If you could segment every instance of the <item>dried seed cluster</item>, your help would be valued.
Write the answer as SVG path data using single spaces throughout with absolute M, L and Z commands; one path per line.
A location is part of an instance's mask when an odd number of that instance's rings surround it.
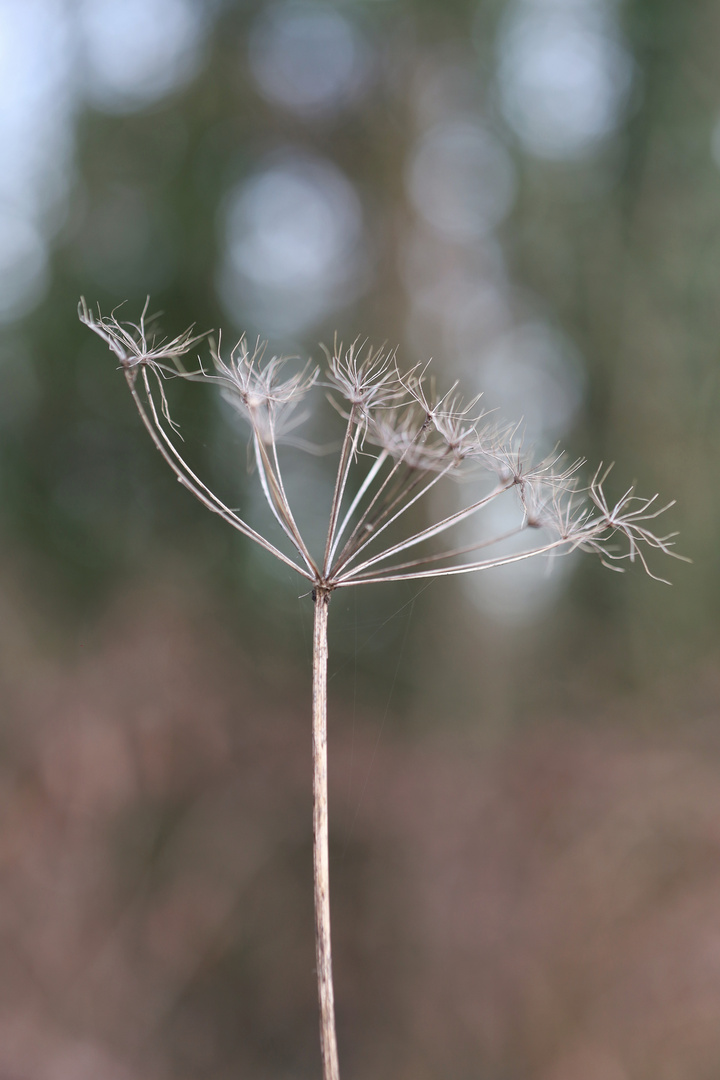
M 191 328 L 169 341 L 148 333 L 147 304 L 137 324 L 92 312 L 83 299 L 79 307 L 79 319 L 103 339 L 120 362 L 139 413 L 155 444 L 181 481 L 201 502 L 312 583 L 328 591 L 346 586 L 470 573 L 538 556 L 560 555 L 577 549 L 597 553 L 606 566 L 622 571 L 624 562 L 639 562 L 653 578 L 645 553 L 651 548 L 673 556 L 673 534 L 657 535 L 653 522 L 673 504 L 658 505 L 658 495 L 643 499 L 630 487 L 614 505 L 609 504 L 603 488 L 609 470 L 598 469 L 588 487 L 582 487 L 578 478 L 581 460 L 566 466 L 560 454 L 536 463 L 524 453 L 517 427 L 501 427 L 479 409 L 479 397 L 465 402 L 455 387 L 438 395 L 426 367 L 401 373 L 394 354 L 356 342 L 346 350 L 338 343 L 326 353 L 325 370 L 266 355 L 263 345 L 251 349 L 243 338 L 224 359 L 221 344 L 209 343 L 213 367 L 186 370 L 182 358 L 202 340 Z M 172 420 L 164 387 L 171 377 L 215 384 L 248 425 L 260 484 L 271 511 L 292 547 L 289 555 L 224 504 L 191 470 L 176 445 L 177 428 Z M 322 560 L 310 552 L 297 525 L 284 485 L 278 447 L 308 416 L 299 409 L 309 391 L 321 385 L 345 423 Z M 526 547 L 512 555 L 487 553 L 509 534 L 457 546 L 459 528 L 500 497 L 518 498 L 522 512 L 511 535 L 526 535 Z M 483 493 L 478 497 L 478 484 L 466 486 L 474 492 L 458 510 L 417 529 L 416 515 L 407 513 L 447 477 L 485 477 Z M 436 546 L 436 537 L 456 536 L 455 546 Z

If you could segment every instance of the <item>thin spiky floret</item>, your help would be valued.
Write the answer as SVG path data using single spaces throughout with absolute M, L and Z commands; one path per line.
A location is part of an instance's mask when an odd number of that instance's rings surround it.
M 473 455 L 478 456 L 498 444 L 499 428 L 490 425 L 478 426 L 488 415 L 485 410 L 476 408 L 483 395 L 480 393 L 467 400 L 457 390 L 457 380 L 444 394 L 437 391 L 434 378 L 427 378 L 428 364 L 421 369 L 415 369 L 399 378 L 410 398 L 421 409 L 429 423 L 456 457 L 461 460 Z
M 542 464 L 535 470 L 529 469 L 519 484 L 513 482 L 512 486 L 517 493 L 522 507 L 524 525 L 529 528 L 538 529 L 547 528 L 561 536 L 564 528 L 564 514 L 577 494 L 579 483 L 576 473 L 585 461 L 579 459 L 563 469 L 555 469 L 563 458 L 559 457 Z
M 152 372 L 157 382 L 162 414 L 175 433 L 179 434 L 178 426 L 172 418 L 163 382 L 169 377 L 195 375 L 184 370 L 182 358 L 198 343 L 207 337 L 207 333 L 193 335 L 194 324 L 172 339 L 159 337 L 151 330 L 151 324 L 158 318 L 159 312 L 148 317 L 149 298 L 148 296 L 137 323 L 117 318 L 116 313 L 120 308 L 115 308 L 109 316 L 103 316 L 99 306 L 96 313 L 87 305 L 85 298 L 81 297 L 78 307 L 79 320 L 102 339 L 119 361 L 121 366 L 133 383 L 141 369 L 146 379 L 148 371 Z
M 458 397 L 457 406 L 452 400 L 447 411 L 436 412 L 431 416 L 434 428 L 449 450 L 459 462 L 478 454 L 490 444 L 490 428 L 486 426 L 481 432 L 477 426 L 485 414 L 481 412 L 471 416 L 470 411 L 477 402 L 477 398 L 465 406 Z
M 118 319 L 116 313 L 120 307 L 114 309 L 110 316 L 103 316 L 98 304 L 97 314 L 90 309 L 83 296 L 78 305 L 79 320 L 103 339 L 125 369 L 146 366 L 168 370 L 162 361 L 171 361 L 177 369 L 180 358 L 186 354 L 208 334 L 193 335 L 194 324 L 173 339 L 159 338 L 151 331 L 150 325 L 158 316 L 147 317 L 149 302 L 148 296 L 138 323 Z
M 339 391 L 351 405 L 358 406 L 366 415 L 371 409 L 387 407 L 395 403 L 403 391 L 398 379 L 395 352 L 387 352 L 384 347 L 375 348 L 366 341 L 356 339 L 346 351 L 342 343 L 336 341 L 332 351 L 325 349 L 329 386 Z
M 221 340 L 211 346 L 211 354 L 217 375 L 206 377 L 220 383 L 224 397 L 250 425 L 254 434 L 267 446 L 298 427 L 307 418 L 307 413 L 296 414 L 298 406 L 318 379 L 319 369 L 308 363 L 299 371 L 290 371 L 289 366 L 296 358 L 275 356 L 265 360 L 266 344 L 258 341 L 252 350 L 243 336 L 232 349 L 228 362 L 221 357 Z
M 393 407 L 374 410 L 367 420 L 367 436 L 371 443 L 380 446 L 396 460 L 401 460 L 412 469 L 445 470 L 451 457 L 457 466 L 471 458 L 479 460 L 483 454 L 489 455 L 499 449 L 500 431 L 492 424 L 478 425 L 486 414 L 475 409 L 479 396 L 466 403 L 457 393 L 437 400 L 436 406 L 431 406 L 426 397 L 421 403 L 417 394 L 408 392 L 404 380 L 401 385 L 406 389 L 406 398 L 398 400 Z M 419 379 L 416 384 L 422 388 L 422 383 Z
M 683 561 L 690 561 L 673 550 L 676 531 L 661 536 L 656 534 L 648 523 L 654 521 L 674 505 L 675 499 L 664 505 L 658 505 L 658 493 L 649 498 L 635 495 L 634 485 L 630 487 L 612 507 L 604 492 L 604 484 L 610 469 L 602 471 L 602 465 L 597 471 L 588 489 L 587 515 L 577 529 L 578 546 L 587 551 L 592 551 L 601 556 L 602 564 L 621 573 L 625 568 L 615 564 L 625 561 L 632 563 L 639 561 L 648 575 L 656 580 L 669 583 L 651 572 L 643 548 L 654 549 Z M 618 550 L 614 543 L 616 537 L 625 542 L 623 548 Z
M 600 467 L 587 488 L 580 488 L 574 478 L 550 491 L 538 511 L 538 524 L 551 530 L 566 547 L 566 551 L 580 550 L 598 554 L 604 566 L 621 573 L 625 568 L 616 564 L 626 561 L 633 563 L 639 561 L 649 576 L 664 583 L 668 583 L 650 570 L 643 548 L 655 549 L 682 561 L 690 561 L 673 550 L 676 532 L 658 536 L 648 524 L 673 506 L 674 500 L 662 506 L 657 506 L 658 495 L 648 498 L 636 496 L 631 486 L 612 507 L 605 493 L 604 486 L 609 470 L 604 471 Z
M 431 439 L 432 429 L 425 414 L 416 407 L 414 402 L 402 407 L 374 410 L 368 419 L 365 438 L 373 445 L 381 448 L 395 461 L 413 470 L 436 470 L 444 467 L 447 461 L 447 446 Z
M 405 373 L 398 372 L 398 379 L 407 392 L 409 399 L 415 401 L 431 422 L 435 414 L 443 411 L 448 412 L 448 402 L 452 400 L 458 385 L 457 379 L 443 395 L 438 394 L 434 376 L 427 375 L 430 364 L 429 360 L 425 365 L 416 367 Z M 479 399 L 479 395 L 471 404 L 471 407 Z

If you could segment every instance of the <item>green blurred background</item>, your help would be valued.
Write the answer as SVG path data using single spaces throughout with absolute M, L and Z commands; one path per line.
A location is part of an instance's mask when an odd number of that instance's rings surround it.
M 455 381 L 508 419 L 524 419 L 527 442 L 615 464 L 609 487 L 678 500 L 666 517 L 692 563 L 654 563 L 671 588 L 633 572 L 613 575 L 586 555 L 550 575 L 533 563 L 471 578 L 338 593 L 331 610 L 331 805 L 339 1040 L 344 1076 L 424 1080 L 712 1080 L 720 1074 L 720 799 L 716 465 L 720 304 L 720 6 L 707 0 L 341 0 L 0 0 L 0 694 L 0 956 L 0 1073 L 10 1079 L 299 1078 L 318 1076 L 312 944 L 308 661 L 312 603 L 294 580 L 206 512 L 175 482 L 145 434 L 109 353 L 75 318 L 79 295 L 136 318 L 148 294 L 170 336 L 188 326 L 267 338 L 273 351 L 316 357 L 335 334 L 397 345 L 403 365 L 432 359 L 440 384 Z M 207 482 L 230 491 L 251 522 L 261 510 L 242 435 L 207 396 L 182 399 L 183 433 Z M 332 462 L 311 458 L 296 484 L 309 517 L 325 496 Z

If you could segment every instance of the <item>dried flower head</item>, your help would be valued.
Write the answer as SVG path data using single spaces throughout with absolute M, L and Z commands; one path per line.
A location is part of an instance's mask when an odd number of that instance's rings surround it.
M 211 355 L 217 374 L 214 378 L 222 388 L 223 396 L 249 424 L 255 437 L 264 444 L 271 445 L 303 422 L 308 414 L 297 414 L 297 408 L 317 380 L 319 370 L 308 364 L 300 371 L 293 372 L 290 367 L 291 358 L 273 357 L 266 361 L 264 344 L 258 342 L 251 352 L 244 337 L 231 350 L 229 361 L 223 360 L 220 352 L 221 342 L 211 344 Z
M 464 402 L 455 385 L 439 394 L 426 368 L 400 373 L 394 354 L 355 340 L 346 351 L 338 342 L 327 354 L 325 382 L 345 423 L 323 557 L 313 556 L 301 535 L 286 494 L 278 446 L 307 416 L 297 408 L 320 379 L 319 369 L 310 365 L 298 368 L 285 358 L 268 357 L 260 342 L 251 349 L 243 337 L 224 360 L 220 344 L 211 343 L 213 370 L 184 371 L 180 359 L 201 340 L 191 329 L 168 341 L 148 334 L 147 303 L 137 324 L 93 314 L 82 300 L 79 311 L 81 320 L 101 337 L 121 363 L 141 415 L 157 445 L 181 480 L 202 502 L 307 579 L 330 590 L 353 585 L 470 573 L 526 558 L 580 550 L 595 552 L 611 569 L 622 570 L 620 563 L 638 561 L 653 578 L 645 553 L 651 548 L 673 556 L 674 534 L 657 536 L 651 523 L 673 504 L 656 508 L 657 496 L 643 500 L 630 488 L 612 508 L 603 490 L 608 471 L 596 473 L 586 492 L 578 483 L 579 460 L 567 465 L 559 453 L 535 464 L 525 452 L 516 427 L 505 428 L 489 423 L 476 398 Z M 189 468 L 177 449 L 163 383 L 171 376 L 214 383 L 249 426 L 254 457 L 263 493 L 291 548 L 287 551 L 259 533 L 216 497 Z M 509 556 L 487 554 L 493 543 L 485 537 L 475 545 L 437 549 L 431 545 L 501 498 L 518 498 L 522 512 L 515 532 L 528 534 L 527 549 Z M 412 510 L 445 478 L 469 474 L 486 476 L 489 489 L 450 514 L 419 529 Z M 483 547 L 483 558 L 458 562 L 458 556 Z M 542 542 L 532 543 L 535 530 L 543 529 Z
M 193 335 L 193 325 L 173 339 L 157 338 L 150 328 L 153 322 L 159 317 L 159 312 L 148 319 L 147 314 L 149 303 L 148 298 L 137 323 L 118 319 L 116 313 L 120 308 L 115 308 L 110 316 L 102 316 L 99 306 L 96 315 L 88 306 L 82 297 L 77 310 L 80 320 L 102 338 L 126 370 L 146 366 L 162 369 L 169 360 L 177 369 L 179 358 L 189 352 L 207 334 Z
M 373 409 L 393 405 L 402 390 L 398 379 L 394 353 L 389 354 L 382 348 L 375 349 L 367 343 L 355 340 L 345 352 L 342 343 L 336 343 L 332 352 L 326 350 L 328 386 L 339 391 L 350 405 L 358 408 L 363 415 L 369 415 Z

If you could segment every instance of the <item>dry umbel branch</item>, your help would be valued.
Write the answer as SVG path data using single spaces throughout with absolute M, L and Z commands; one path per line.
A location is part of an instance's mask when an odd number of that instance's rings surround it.
M 607 567 L 619 571 L 636 560 L 656 581 L 646 558 L 649 549 L 673 556 L 674 533 L 658 535 L 653 524 L 673 503 L 658 507 L 657 496 L 643 498 L 630 489 L 613 505 L 603 489 L 609 470 L 598 469 L 587 489 L 577 479 L 582 462 L 565 465 L 561 454 L 536 463 L 524 453 L 517 428 L 494 425 L 478 407 L 479 397 L 464 403 L 455 386 L 439 395 L 425 368 L 400 373 L 395 356 L 356 341 L 346 350 L 336 341 L 321 378 L 320 369 L 265 355 L 264 345 L 251 349 L 243 338 L 224 359 L 220 344 L 211 344 L 212 369 L 186 370 L 183 359 L 205 335 L 194 336 L 191 328 L 169 341 L 148 333 L 147 302 L 137 324 L 93 312 L 82 299 L 79 306 L 79 319 L 103 339 L 119 362 L 138 412 L 155 445 L 182 484 L 209 509 L 311 583 L 315 607 L 313 691 L 314 843 L 316 949 L 324 1080 L 339 1080 L 334 1016 L 329 903 L 327 778 L 327 629 L 329 600 L 336 589 L 392 581 L 409 581 L 471 573 L 538 557 L 553 557 L 578 550 L 596 553 Z M 260 533 L 223 502 L 191 469 L 177 445 L 179 432 L 170 412 L 165 386 L 173 378 L 215 384 L 248 425 L 254 462 L 264 497 L 281 531 L 276 543 Z M 313 555 L 301 533 L 286 492 L 279 449 L 306 417 L 298 408 L 314 387 L 321 385 L 345 424 L 329 512 L 324 552 Z M 463 477 L 470 481 L 463 490 L 469 493 L 458 509 L 419 528 L 413 507 L 433 508 L 428 496 L 442 482 Z M 517 500 L 517 525 L 501 536 L 484 535 L 467 543 L 466 527 L 499 499 Z M 524 539 L 524 547 L 510 555 L 498 547 L 512 536 Z

